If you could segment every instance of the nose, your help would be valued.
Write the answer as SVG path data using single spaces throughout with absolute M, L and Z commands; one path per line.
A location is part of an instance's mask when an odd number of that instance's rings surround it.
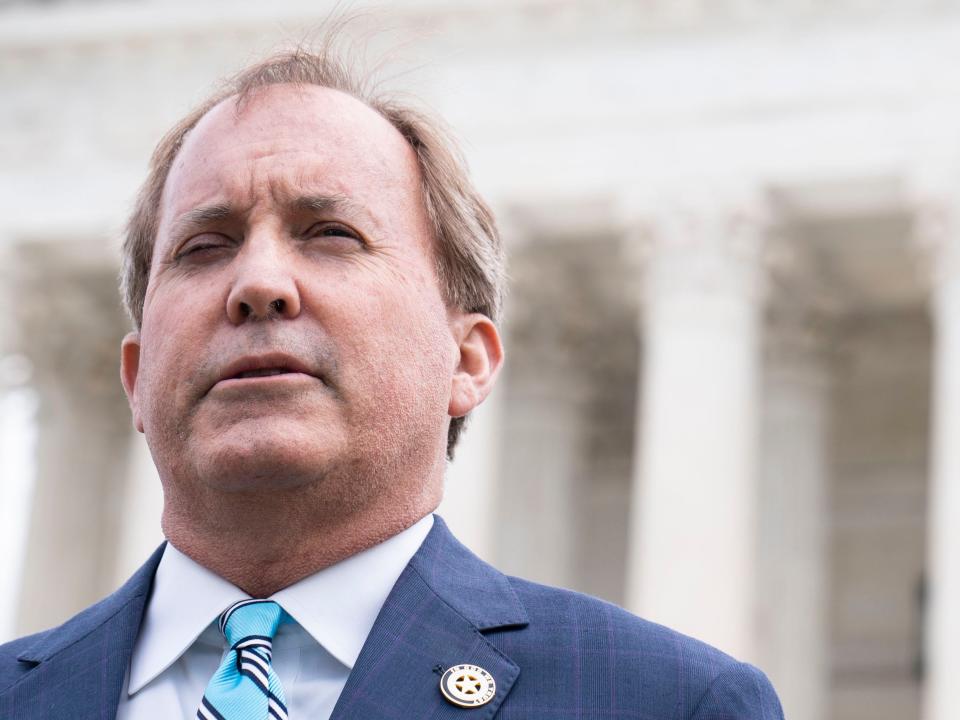
M 292 318 L 299 316 L 301 305 L 300 293 L 292 269 L 293 258 L 287 258 L 281 246 L 267 239 L 250 237 L 234 260 L 236 273 L 227 301 L 227 314 L 230 321 L 237 325 L 250 320 Z

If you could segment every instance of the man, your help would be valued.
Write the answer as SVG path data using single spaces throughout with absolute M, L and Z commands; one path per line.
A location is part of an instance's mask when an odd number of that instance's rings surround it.
M 472 187 L 459 158 L 433 121 L 405 107 L 369 96 L 331 56 L 296 52 L 255 65 L 180 123 L 158 146 L 124 245 L 123 292 L 136 329 L 121 344 L 121 373 L 136 427 L 145 434 L 163 484 L 165 544 L 122 589 L 59 627 L 0 647 L 0 717 L 5 718 L 465 718 L 781 718 L 779 703 L 763 673 L 697 642 L 595 599 L 506 577 L 468 553 L 432 513 L 441 500 L 444 470 L 466 415 L 489 394 L 504 359 L 497 327 L 504 278 L 501 246 L 490 213 Z

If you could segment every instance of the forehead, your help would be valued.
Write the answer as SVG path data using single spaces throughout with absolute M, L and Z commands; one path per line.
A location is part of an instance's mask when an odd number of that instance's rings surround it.
M 219 200 L 252 205 L 261 200 L 265 189 L 288 196 L 304 191 L 342 195 L 370 207 L 419 204 L 419 171 L 412 147 L 384 117 L 360 101 L 344 93 L 327 88 L 283 84 L 257 89 L 240 104 L 235 96 L 225 99 L 206 114 L 187 135 L 167 178 L 163 193 L 161 224 L 201 203 Z M 416 207 L 402 207 L 406 210 L 415 212 Z

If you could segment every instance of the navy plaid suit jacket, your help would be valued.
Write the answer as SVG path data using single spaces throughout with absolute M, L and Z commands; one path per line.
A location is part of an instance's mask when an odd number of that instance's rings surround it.
M 638 618 L 610 604 L 586 596 L 507 577 L 478 559 L 457 541 L 438 517 L 430 534 L 398 579 L 366 642 L 333 713 L 333 720 L 408 720 L 425 718 L 475 720 L 556 719 L 687 720 L 778 720 L 784 715 L 768 679 L 758 670 L 697 641 Z M 0 720 L 107 720 L 113 717 L 162 547 L 120 590 L 59 627 L 0 646 Z M 465 662 L 489 670 L 496 682 L 496 695 L 487 705 L 466 709 L 449 704 L 438 690 L 441 670 Z

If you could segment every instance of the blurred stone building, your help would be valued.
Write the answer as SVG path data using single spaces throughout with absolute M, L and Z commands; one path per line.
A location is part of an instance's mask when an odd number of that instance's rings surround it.
M 945 720 L 953 716 L 948 685 L 960 672 L 960 444 L 960 350 L 960 2 L 926 0 L 783 0 L 608 0 L 409 0 L 359 8 L 352 30 L 371 58 L 387 54 L 383 84 L 410 92 L 443 115 L 462 139 L 478 184 L 498 213 L 511 258 L 512 286 L 505 329 L 508 362 L 500 388 L 474 419 L 450 475 L 443 513 L 469 546 L 505 571 L 595 594 L 707 640 L 768 670 L 793 720 Z M 160 489 L 143 440 L 133 432 L 118 378 L 118 346 L 127 328 L 115 291 L 119 232 L 155 141 L 218 78 L 272 48 L 313 37 L 330 6 L 315 2 L 8 2 L 0 4 L 0 299 L 0 564 L 0 640 L 58 622 L 117 586 L 159 541 Z

